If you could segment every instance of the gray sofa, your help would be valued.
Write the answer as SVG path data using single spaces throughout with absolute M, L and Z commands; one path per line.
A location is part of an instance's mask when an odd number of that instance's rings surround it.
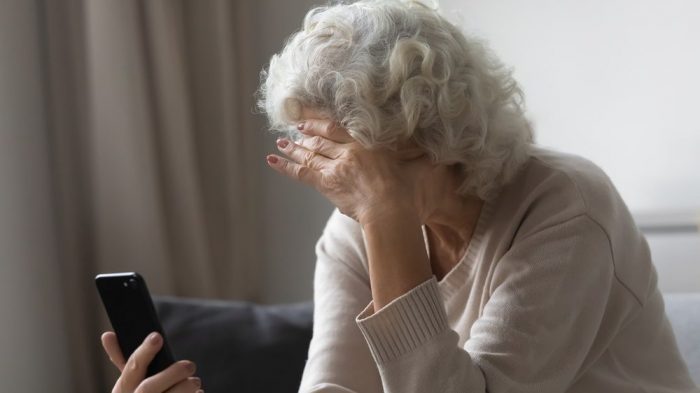
M 156 297 L 154 302 L 167 338 L 176 359 L 188 359 L 197 363 L 197 375 L 203 380 L 203 389 L 208 393 L 272 393 L 297 392 L 312 332 L 312 303 L 277 306 L 258 306 L 250 303 Z
M 691 374 L 696 384 L 700 386 L 700 293 L 675 293 L 673 294 L 665 294 L 666 312 L 673 327 L 680 350 L 687 364 Z
M 185 299 L 162 297 L 155 299 L 156 307 L 176 358 L 194 360 L 198 366 L 198 374 L 203 380 L 204 388 L 207 393 L 288 393 L 297 392 L 312 331 L 312 303 L 277 306 L 259 306 L 248 303 Z M 666 294 L 667 313 L 675 331 L 681 351 L 696 382 L 700 383 L 700 294 Z

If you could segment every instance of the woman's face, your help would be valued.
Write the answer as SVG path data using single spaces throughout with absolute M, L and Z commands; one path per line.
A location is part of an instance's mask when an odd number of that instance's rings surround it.
M 396 149 L 397 157 L 405 171 L 407 175 L 414 177 L 418 195 L 422 195 L 424 200 L 434 200 L 440 195 L 431 195 L 443 192 L 447 189 L 456 188 L 461 184 L 462 180 L 459 170 L 454 165 L 435 164 L 425 152 L 412 139 L 404 142 L 399 143 Z M 301 113 L 302 116 L 301 121 L 308 119 L 329 119 L 331 118 L 326 111 L 307 107 L 303 107 Z M 425 206 L 426 210 L 431 207 Z
M 412 139 L 407 141 L 401 142 L 397 145 L 396 150 L 402 160 L 411 161 L 421 157 L 425 155 L 425 153 Z M 300 121 L 303 121 L 307 119 L 322 119 L 326 120 L 332 118 L 325 111 L 307 107 L 302 107 Z

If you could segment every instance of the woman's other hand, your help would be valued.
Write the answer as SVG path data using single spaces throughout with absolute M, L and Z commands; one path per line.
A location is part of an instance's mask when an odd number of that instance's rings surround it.
M 286 139 L 278 139 L 277 147 L 287 158 L 271 154 L 267 158 L 269 165 L 280 173 L 314 187 L 325 196 L 344 214 L 363 224 L 370 220 L 380 219 L 385 214 L 394 213 L 398 210 L 418 215 L 416 185 L 419 176 L 426 174 L 425 165 L 415 165 L 429 163 L 427 157 L 416 148 L 393 151 L 386 149 L 366 149 L 353 139 L 346 130 L 329 120 L 321 119 L 311 119 L 299 124 L 298 128 L 305 136 L 299 143 Z
M 196 368 L 195 363 L 185 360 L 176 362 L 158 374 L 145 378 L 148 366 L 163 345 L 162 337 L 157 333 L 151 333 L 126 361 L 118 344 L 116 334 L 112 332 L 105 332 L 101 338 L 102 344 L 110 360 L 121 373 L 119 378 L 112 389 L 112 393 L 202 393 L 200 379 L 194 376 Z

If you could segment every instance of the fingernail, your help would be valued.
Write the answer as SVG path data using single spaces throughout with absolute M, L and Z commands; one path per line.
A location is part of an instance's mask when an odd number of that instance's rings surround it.
M 279 139 L 278 141 L 277 139 L 277 144 L 280 148 L 284 149 L 285 148 L 289 145 L 289 141 L 285 139 Z
M 300 131 L 304 129 L 305 123 L 303 122 L 301 122 L 297 124 L 297 129 Z
M 157 333 L 153 333 L 149 336 L 149 340 L 152 345 L 156 345 L 160 344 L 161 336 Z
M 202 389 L 198 390 L 197 389 L 196 393 L 204 393 L 204 390 L 200 390 Z
M 266 157 L 268 163 L 271 164 L 277 164 L 279 160 L 278 159 L 276 156 L 270 155 Z
M 192 378 L 192 382 L 194 383 L 197 388 L 201 387 L 201 379 L 197 377 L 193 377 L 195 378 Z
M 192 373 L 194 373 L 196 369 L 196 367 L 195 363 L 191 362 L 187 362 L 185 365 L 186 369 Z

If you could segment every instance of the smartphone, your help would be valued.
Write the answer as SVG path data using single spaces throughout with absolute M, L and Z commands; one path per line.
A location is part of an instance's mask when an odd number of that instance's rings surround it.
M 133 272 L 121 273 L 99 274 L 95 279 L 98 291 L 112 326 L 116 334 L 118 342 L 125 359 L 129 358 L 136 348 L 141 345 L 146 337 L 152 332 L 159 332 L 163 338 L 163 346 L 149 365 L 147 371 L 147 377 L 155 374 L 165 369 L 175 361 L 157 315 L 150 295 L 144 279 L 137 273 Z

